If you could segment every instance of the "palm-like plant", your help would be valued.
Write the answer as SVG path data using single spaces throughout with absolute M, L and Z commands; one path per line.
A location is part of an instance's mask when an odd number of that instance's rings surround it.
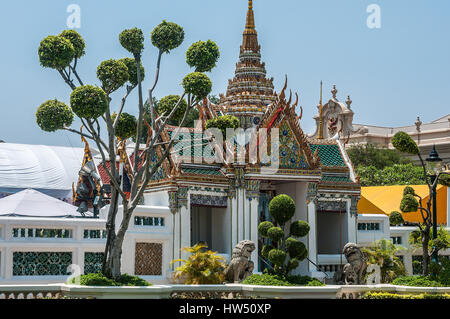
M 405 267 L 403 263 L 400 258 L 396 256 L 396 253 L 406 248 L 398 245 L 394 245 L 391 241 L 385 239 L 381 239 L 372 243 L 370 246 L 363 248 L 363 252 L 366 254 L 369 264 L 376 264 L 380 267 L 381 273 L 381 280 L 384 284 L 392 281 L 398 276 L 405 275 L 406 273 Z
M 226 260 L 217 254 L 217 253 L 207 249 L 207 245 L 203 244 L 197 244 L 194 246 L 181 249 L 191 254 L 188 259 L 177 259 L 172 261 L 171 264 L 178 262 L 184 262 L 184 265 L 180 266 L 175 269 L 174 277 L 175 279 L 184 278 L 185 284 L 219 284 L 223 283 L 225 278 L 224 273 L 226 266 L 224 262 Z

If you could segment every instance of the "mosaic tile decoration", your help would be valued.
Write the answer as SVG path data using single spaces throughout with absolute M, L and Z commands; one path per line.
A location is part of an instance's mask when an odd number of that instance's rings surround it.
M 72 252 L 13 252 L 13 276 L 53 276 L 70 275 L 67 271 L 67 267 L 72 264 Z
M 101 272 L 102 268 L 102 264 L 104 256 L 104 252 L 85 252 L 84 259 L 84 274 L 97 273 Z
M 191 194 L 190 198 L 191 204 L 191 205 L 202 206 L 225 207 L 227 207 L 227 196 L 215 196 L 209 195 L 195 194 Z
M 135 256 L 135 275 L 162 275 L 162 244 L 158 243 L 136 243 Z

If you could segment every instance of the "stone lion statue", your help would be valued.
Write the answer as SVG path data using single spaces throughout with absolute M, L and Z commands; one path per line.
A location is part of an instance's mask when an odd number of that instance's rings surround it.
M 354 285 L 363 284 L 363 279 L 364 273 L 367 267 L 367 262 L 361 249 L 354 243 L 347 243 L 343 249 L 343 253 L 346 258 L 348 263 L 344 266 L 343 271 L 345 278 L 345 285 Z
M 246 278 L 252 274 L 254 267 L 254 263 L 251 261 L 249 259 L 252 253 L 256 248 L 254 242 L 249 240 L 245 240 L 240 242 L 234 247 L 230 263 L 225 271 L 225 277 L 227 282 L 238 283 L 242 281 Z

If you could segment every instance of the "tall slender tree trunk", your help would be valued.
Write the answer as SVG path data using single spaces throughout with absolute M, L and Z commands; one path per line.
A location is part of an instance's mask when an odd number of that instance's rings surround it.
M 429 228 L 427 225 L 426 228 L 423 234 L 422 239 L 422 253 L 423 259 L 422 263 L 423 271 L 423 275 L 428 275 L 429 261 L 428 247 L 430 236 Z

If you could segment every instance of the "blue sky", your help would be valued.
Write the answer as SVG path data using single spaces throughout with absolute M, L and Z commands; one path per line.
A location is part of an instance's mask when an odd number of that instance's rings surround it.
M 304 112 L 301 124 L 306 133 L 314 131 L 313 116 L 316 112 L 320 80 L 324 81 L 325 99 L 329 98 L 332 85 L 336 84 L 339 91 L 338 98 L 343 101 L 349 93 L 353 101 L 354 122 L 375 125 L 392 126 L 411 125 L 419 114 L 424 123 L 450 113 L 450 103 L 447 95 L 450 91 L 450 18 L 450 0 L 277 0 L 254 0 L 256 25 L 269 77 L 274 77 L 276 90 L 280 90 L 286 73 L 289 78 L 289 88 L 299 93 Z M 186 35 L 184 44 L 163 58 L 160 83 L 156 92 L 158 97 L 181 92 L 180 82 L 185 75 L 191 71 L 185 62 L 185 51 L 194 41 L 211 39 L 216 41 L 221 51 L 221 57 L 217 66 L 209 75 L 214 84 L 213 94 L 225 92 L 228 80 L 233 75 L 238 56 L 245 20 L 247 0 L 131 0 L 127 1 L 107 0 L 16 0 L 2 3 L 0 22 L 2 45 L 0 52 L 0 83 L 1 97 L 0 138 L 8 142 L 72 146 L 81 146 L 79 137 L 62 131 L 51 133 L 42 132 L 35 122 L 35 110 L 43 102 L 54 97 L 68 103 L 70 92 L 55 70 L 40 68 L 37 51 L 40 42 L 46 35 L 57 34 L 66 29 L 67 5 L 78 4 L 81 9 L 81 28 L 77 29 L 87 42 L 86 54 L 80 61 L 79 70 L 86 84 L 98 84 L 95 74 L 97 65 L 105 59 L 127 57 L 127 52 L 119 45 L 118 36 L 123 29 L 137 26 L 146 34 L 146 47 L 143 60 L 147 76 L 144 82 L 144 89 L 151 85 L 157 51 L 151 44 L 149 34 L 154 27 L 164 19 L 175 22 L 184 27 Z M 366 23 L 368 6 L 374 3 L 381 7 L 381 29 L 369 29 Z M 128 101 L 128 112 L 136 114 L 137 92 Z M 114 100 L 117 105 L 123 92 L 119 91 Z

